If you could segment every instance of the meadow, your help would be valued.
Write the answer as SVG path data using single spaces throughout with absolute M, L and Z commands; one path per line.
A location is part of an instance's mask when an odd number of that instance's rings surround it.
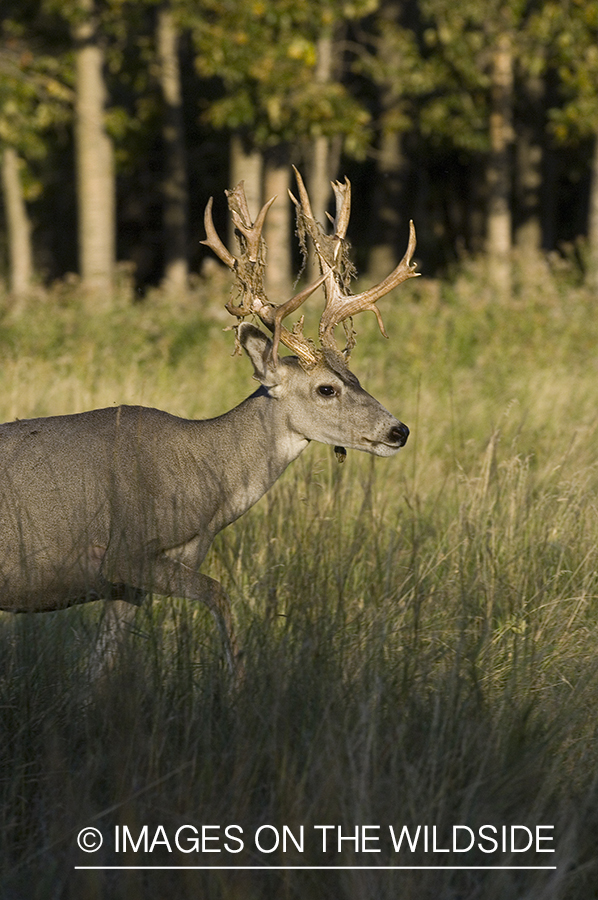
M 338 900 L 588 900 L 598 897 L 598 315 L 573 263 L 557 257 L 521 264 L 511 299 L 492 297 L 477 263 L 467 262 L 443 283 L 419 278 L 380 302 L 390 341 L 383 341 L 373 316 L 360 315 L 351 367 L 365 387 L 412 429 L 406 448 L 389 461 L 351 452 L 340 466 L 331 448 L 311 445 L 255 508 L 219 536 L 204 566 L 230 593 L 243 649 L 243 674 L 235 683 L 226 668 L 210 614 L 176 598 L 157 598 L 140 609 L 108 676 L 93 679 L 88 663 L 104 610 L 101 603 L 38 616 L 0 614 L 0 897 L 4 900 L 150 900 L 167 896 L 216 900 Z M 85 311 L 75 286 L 62 286 L 16 315 L 5 307 L 0 320 L 0 421 L 124 403 L 143 403 L 191 417 L 213 417 L 253 391 L 250 362 L 231 356 L 233 341 L 222 308 L 228 291 L 217 275 L 176 302 L 156 294 L 139 303 L 124 302 L 110 315 Z M 84 826 L 99 829 L 104 845 L 94 854 L 79 851 L 76 837 Z M 418 843 L 396 851 L 389 835 L 407 827 L 412 838 L 420 825 Z M 204 836 L 204 848 L 175 847 L 175 833 Z M 477 838 L 485 825 L 501 838 L 495 848 Z M 171 866 L 163 869 L 74 869 L 85 866 Z M 527 833 L 548 838 L 523 851 Z M 499 845 L 519 825 L 517 846 Z M 453 826 L 461 826 L 459 847 L 452 846 Z M 238 871 L 183 868 L 230 865 Z M 240 867 L 324 867 L 261 870 Z M 122 852 L 125 833 L 135 842 Z

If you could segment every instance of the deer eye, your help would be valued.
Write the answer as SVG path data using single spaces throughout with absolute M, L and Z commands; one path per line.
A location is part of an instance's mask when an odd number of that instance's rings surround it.
M 325 397 L 329 397 L 336 396 L 337 392 L 336 388 L 330 385 L 321 385 L 317 387 L 317 391 L 321 396 Z

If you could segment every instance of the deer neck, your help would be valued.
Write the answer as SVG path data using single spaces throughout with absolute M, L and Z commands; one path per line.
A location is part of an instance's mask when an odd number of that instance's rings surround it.
M 287 467 L 308 446 L 309 440 L 290 428 L 284 402 L 272 398 L 265 388 L 260 388 L 238 406 L 215 419 L 196 423 L 202 430 L 202 465 L 209 465 L 211 460 L 219 460 L 219 478 L 221 482 L 218 500 L 218 509 L 214 511 L 214 522 L 217 531 L 236 519 L 252 506 L 266 493 Z M 203 440 L 208 433 L 210 440 Z
M 261 387 L 238 406 L 223 415 L 221 419 L 231 426 L 230 430 L 231 440 L 236 446 L 237 458 L 242 460 L 241 470 L 244 477 L 250 472 L 256 480 L 263 481 L 263 492 L 267 491 L 292 461 L 297 458 L 310 442 L 307 438 L 290 427 L 286 401 L 273 398 L 265 387 Z

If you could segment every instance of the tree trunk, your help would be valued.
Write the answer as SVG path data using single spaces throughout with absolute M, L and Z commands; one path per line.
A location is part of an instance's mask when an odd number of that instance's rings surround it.
M 513 78 L 513 55 L 510 36 L 502 34 L 498 39 L 492 62 L 491 108 L 490 117 L 490 150 L 487 173 L 488 195 L 487 246 L 489 280 L 494 289 L 504 298 L 511 294 L 511 179 L 510 146 L 512 138 Z
M 326 213 L 331 195 L 331 176 L 337 174 L 330 171 L 330 139 L 324 135 L 320 134 L 313 138 L 308 162 L 307 187 L 314 218 L 325 227 L 327 223 Z M 324 85 L 329 83 L 332 77 L 333 65 L 333 43 L 331 34 L 325 34 L 317 40 L 317 62 L 315 72 L 315 81 L 319 84 Z M 308 277 L 310 281 L 319 277 L 319 265 L 317 257 L 310 244 L 308 264 Z
M 87 17 L 73 28 L 76 50 L 75 136 L 78 204 L 78 225 L 80 272 L 84 288 L 92 295 L 93 303 L 109 307 L 112 303 L 115 254 L 115 186 L 113 145 L 105 126 L 106 89 L 103 74 L 103 52 L 99 41 L 94 0 L 80 0 L 81 7 Z
M 31 239 L 31 228 L 22 188 L 20 173 L 20 161 L 15 148 L 6 146 L 2 155 L 2 188 L 4 196 L 9 259 L 9 290 L 17 302 L 27 294 L 31 287 L 33 271 Z
M 525 252 L 538 253 L 542 245 L 542 230 L 539 210 L 540 206 L 540 198 L 542 158 L 542 148 L 534 139 L 533 130 L 523 125 L 519 131 L 516 150 L 517 189 L 518 201 L 518 212 L 522 218 L 516 230 L 516 245 Z
M 162 8 L 158 11 L 157 28 L 157 49 L 159 62 L 160 82 L 163 100 L 163 126 L 162 130 L 165 157 L 164 164 L 165 171 L 162 185 L 163 197 L 163 221 L 165 253 L 163 286 L 169 291 L 186 291 L 188 284 L 188 185 L 178 44 L 178 33 L 170 9 Z
M 266 219 L 263 233 L 267 246 L 266 287 L 268 295 L 274 303 L 284 302 L 291 295 L 292 271 L 292 237 L 290 201 L 288 195 L 290 184 L 290 175 L 288 155 L 285 148 L 279 148 L 275 151 L 270 151 L 266 154 L 264 177 L 264 195 L 269 198 L 277 194 L 277 200 L 270 209 Z
M 517 130 L 516 153 L 516 191 L 519 223 L 516 230 L 516 244 L 525 253 L 538 254 L 542 246 L 542 229 L 540 209 L 540 195 L 542 183 L 543 149 L 539 139 L 542 129 L 540 113 L 544 86 L 540 78 L 529 79 L 527 90 L 530 100 L 527 110 L 526 120 L 519 123 Z
M 243 181 L 250 214 L 254 221 L 257 216 L 262 204 L 263 154 L 253 147 L 239 134 L 233 134 L 230 141 L 230 158 L 229 162 L 230 176 L 229 188 L 235 188 L 239 182 Z M 229 216 L 229 246 L 233 253 L 235 248 L 234 226 Z
M 587 286 L 598 299 L 598 133 L 594 141 L 594 148 L 592 160 L 589 206 L 588 223 L 588 257 L 586 277 Z
M 375 218 L 375 239 L 370 253 L 369 268 L 369 277 L 375 284 L 386 277 L 394 268 L 403 254 L 400 245 L 399 233 L 402 219 L 400 207 L 404 162 L 401 135 L 394 131 L 382 133 L 377 164 L 377 177 L 374 192 L 372 213 Z
M 405 161 L 402 146 L 402 135 L 385 124 L 385 119 L 401 101 L 400 89 L 394 78 L 382 83 L 381 98 L 381 132 L 378 150 L 376 180 L 373 193 L 372 214 L 372 244 L 369 261 L 369 277 L 376 283 L 386 277 L 394 268 L 402 256 L 401 241 L 406 231 L 401 235 L 402 216 L 401 204 Z M 384 67 L 390 69 L 397 64 L 394 41 L 389 40 L 388 33 L 401 18 L 402 4 L 393 0 L 386 0 L 379 11 L 380 21 L 380 33 L 378 53 Z

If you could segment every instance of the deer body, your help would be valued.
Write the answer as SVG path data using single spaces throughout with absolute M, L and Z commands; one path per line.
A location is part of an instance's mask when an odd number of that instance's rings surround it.
M 270 200 L 252 224 L 241 184 L 227 196 L 240 237 L 242 256 L 235 259 L 219 240 L 211 220 L 211 202 L 206 209 L 207 243 L 236 274 L 242 297 L 240 306 L 226 306 L 239 320 L 253 314 L 272 331 L 272 340 L 252 324 L 243 321 L 237 328 L 237 342 L 251 360 L 260 388 L 234 409 L 212 420 L 185 420 L 155 409 L 123 406 L 72 415 L 17 421 L 0 425 L 0 610 L 46 611 L 101 598 L 139 603 L 148 594 L 178 596 L 206 603 L 222 632 L 229 665 L 233 668 L 235 648 L 229 600 L 219 583 L 198 571 L 215 535 L 256 503 L 312 440 L 382 456 L 394 455 L 406 442 L 409 430 L 364 390 L 346 365 L 353 337 L 351 328 L 344 354 L 335 347 L 333 327 L 366 308 L 374 311 L 383 330 L 376 300 L 415 272 L 410 260 L 416 242 L 412 227 L 407 253 L 395 271 L 381 284 L 355 296 L 346 289 L 344 238 L 350 207 L 350 183 L 333 185 L 338 203 L 333 235 L 327 237 L 312 217 L 303 183 L 297 172 L 301 203 L 293 200 L 319 257 L 322 276 L 316 283 L 282 305 L 272 306 L 263 295 L 263 253 L 261 230 Z M 281 321 L 321 285 L 327 297 L 320 325 L 320 348 L 303 337 L 301 323 L 288 332 Z M 285 344 L 296 356 L 279 357 L 279 343 Z
M 0 499 L 0 609 L 19 611 L 45 611 L 100 598 L 138 601 L 147 593 L 169 594 L 207 602 L 225 634 L 230 632 L 230 616 L 222 589 L 198 570 L 215 535 L 258 501 L 311 440 L 344 445 L 387 457 L 404 445 L 409 431 L 362 388 L 348 369 L 323 363 L 307 373 L 293 356 L 279 359 L 275 369 L 264 363 L 271 341 L 252 325 L 241 326 L 241 341 L 252 362 L 261 387 L 237 407 L 217 418 L 200 421 L 183 419 L 155 409 L 132 406 L 94 410 L 80 414 L 18 421 L 0 425 L 1 492 Z

